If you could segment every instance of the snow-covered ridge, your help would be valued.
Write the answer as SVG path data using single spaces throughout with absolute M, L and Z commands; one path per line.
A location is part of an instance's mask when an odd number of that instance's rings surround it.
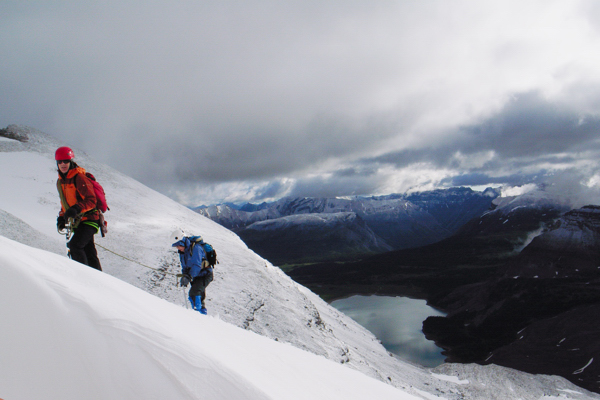
M 238 399 L 260 400 L 267 399 L 420 399 L 415 396 L 323 358 L 235 327 L 216 318 L 200 316 L 197 312 L 171 304 L 110 276 L 80 265 L 63 257 L 25 246 L 0 236 L 0 310 L 3 326 L 0 336 L 0 396 L 7 399 L 219 399 L 223 400 Z
M 364 197 L 359 196 L 338 198 L 287 197 L 272 203 L 264 203 L 259 205 L 247 204 L 238 208 L 233 205 L 224 204 L 198 207 L 195 211 L 236 232 L 253 250 L 277 264 L 301 263 L 356 256 L 427 245 L 441 240 L 450 236 L 466 223 L 490 208 L 492 199 L 500 194 L 497 190 L 490 188 L 483 192 L 477 192 L 467 188 L 450 188 L 417 193 Z M 371 243 L 358 249 L 343 244 L 339 241 L 332 243 L 326 240 L 323 245 L 323 251 L 317 256 L 311 254 L 312 244 L 299 248 L 296 253 L 287 255 L 281 253 L 280 249 L 294 245 L 293 237 L 290 243 L 282 243 L 284 237 L 291 236 L 284 231 L 289 228 L 292 216 L 312 215 L 311 219 L 304 219 L 297 217 L 293 220 L 299 226 L 303 221 L 310 224 L 315 222 L 315 215 L 342 215 L 346 213 L 355 213 L 366 226 L 366 236 L 361 239 L 355 236 L 355 242 Z M 329 227 L 324 224 L 323 238 L 336 233 L 324 231 Z M 270 226 L 273 236 L 267 237 L 265 226 Z M 255 237 L 256 230 L 260 228 L 264 234 Z M 263 221 L 270 221 L 265 225 L 253 226 Z M 281 219 L 279 224 L 269 222 Z M 271 245 L 272 240 L 279 242 Z M 351 229 L 349 222 L 346 228 Z
M 337 213 L 316 213 L 286 216 L 273 220 L 269 220 L 259 221 L 252 224 L 247 228 L 256 230 L 265 229 L 269 229 L 275 226 L 288 226 L 292 225 L 303 226 L 312 226 L 310 225 L 318 226 L 330 224 L 334 224 L 340 220 L 347 221 L 354 221 L 357 217 L 356 213 L 350 212 L 341 212 Z
M 536 377 L 501 368 L 494 369 L 494 379 L 489 378 L 490 367 L 444 365 L 436 369 L 435 373 L 458 377 L 459 383 L 432 375 L 430 370 L 405 363 L 388 354 L 374 336 L 346 316 L 329 306 L 309 290 L 295 283 L 280 270 L 255 254 L 232 232 L 111 168 L 96 162 L 75 148 L 76 159 L 81 166 L 91 171 L 104 186 L 111 211 L 107 213 L 109 232 L 106 238 L 96 238 L 105 273 L 179 306 L 178 310 L 192 318 L 199 316 L 184 310 L 186 295 L 176 285 L 174 274 L 179 272 L 175 254 L 170 251 L 169 234 L 177 226 L 189 233 L 200 234 L 218 250 L 220 262 L 215 272 L 215 280 L 208 288 L 208 309 L 213 318 L 313 353 L 424 398 L 506 399 L 516 395 L 524 399 L 537 399 L 546 393 L 560 397 L 565 389 L 572 390 L 565 398 L 597 398 L 560 378 Z M 56 188 L 56 167 L 53 157 L 54 149 L 64 144 L 32 129 L 23 129 L 29 140 L 24 142 L 11 139 L 0 142 L 0 229 L 0 235 L 59 254 L 63 261 L 65 239 L 56 232 L 56 220 L 59 204 Z M 93 287 L 99 275 L 85 269 L 80 276 L 76 265 L 65 259 L 64 265 L 53 256 L 13 245 L 6 239 L 2 239 L 2 249 L 15 247 L 17 254 L 30 254 L 41 263 L 51 264 L 68 275 L 75 274 Z M 176 339 L 162 341 L 171 333 L 160 330 L 141 350 L 119 345 L 123 354 L 133 351 L 149 359 L 172 351 L 165 348 L 171 346 L 185 352 Z M 86 324 L 76 334 L 111 332 L 115 326 L 127 332 L 134 328 L 137 335 L 136 319 L 125 313 L 116 318 L 114 325 Z M 144 312 L 146 317 L 159 324 L 168 324 L 171 320 L 163 315 L 157 299 L 144 296 L 134 302 L 151 304 Z M 20 270 L 11 250 L 5 250 L 11 254 L 1 262 L 12 265 L 10 275 L 2 276 L 5 287 L 11 279 L 29 282 L 30 272 L 19 279 Z M 25 289 L 5 291 L 2 304 L 21 303 L 33 307 Z M 98 291 L 94 295 L 109 298 L 127 286 L 107 284 L 105 280 L 111 278 L 100 274 Z M 32 328 L 29 322 L 11 314 L 14 328 L 2 330 L 13 340 L 19 327 Z M 77 296 L 77 305 L 88 311 L 101 301 L 86 306 L 87 296 L 80 297 L 78 288 L 68 296 Z M 224 346 L 214 350 L 216 356 L 211 362 L 222 362 L 220 357 L 236 358 Z M 43 332 L 46 323 L 53 323 L 50 319 L 40 318 L 35 322 L 37 331 Z M 55 299 L 47 304 L 69 308 L 71 303 Z M 107 314 L 117 305 L 108 300 L 103 309 Z M 63 318 L 68 329 L 80 328 Z M 48 371 L 47 381 L 52 382 L 55 376 Z M 3 393 L 0 386 L 0 398 L 13 399 Z M 49 309 L 50 314 L 69 311 Z M 180 314 L 170 308 L 164 314 Z M 51 285 L 60 288 L 62 279 Z M 0 333 L 4 346 L 8 339 Z M 265 396 L 248 398 L 282 398 Z M 462 383 L 468 375 L 469 384 Z M 117 304 L 127 309 L 129 304 Z M 37 277 L 34 282 L 43 286 Z M 182 363 L 190 361 L 183 356 Z M 48 370 L 55 365 L 46 364 Z M 60 343 L 52 343 L 61 349 Z
M 518 196 L 506 197 L 498 197 L 492 203 L 497 207 L 493 210 L 496 212 L 500 212 L 506 215 L 520 208 L 536 208 L 540 209 L 549 208 L 558 208 L 565 211 L 570 210 L 572 206 L 569 201 L 565 198 L 562 199 L 553 194 L 541 189 L 536 189 Z
M 426 202 L 437 205 L 442 204 L 446 206 L 458 198 L 471 197 L 493 198 L 497 197 L 499 193 L 492 189 L 479 193 L 463 188 L 427 192 L 407 194 L 395 194 L 383 196 L 370 197 L 306 198 L 296 198 L 288 197 L 269 204 L 261 205 L 257 211 L 253 206 L 251 211 L 239 210 L 225 204 L 197 207 L 195 211 L 227 227 L 236 228 L 251 224 L 259 221 L 275 219 L 292 215 L 337 213 L 352 212 L 365 219 L 374 218 L 390 219 L 401 218 L 421 218 L 420 214 L 427 214 L 420 204 Z M 416 205 L 412 200 L 420 202 Z

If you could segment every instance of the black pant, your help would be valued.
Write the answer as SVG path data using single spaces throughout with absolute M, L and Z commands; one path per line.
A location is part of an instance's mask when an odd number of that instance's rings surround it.
M 189 293 L 189 297 L 201 296 L 201 300 L 203 305 L 206 297 L 206 288 L 213 280 L 213 273 L 211 269 L 208 274 L 202 277 L 197 277 L 193 279 Z
M 95 246 L 94 239 L 94 235 L 97 231 L 97 229 L 89 225 L 82 222 L 75 230 L 73 236 L 68 244 L 72 259 L 83 264 L 87 265 L 100 271 L 102 270 Z

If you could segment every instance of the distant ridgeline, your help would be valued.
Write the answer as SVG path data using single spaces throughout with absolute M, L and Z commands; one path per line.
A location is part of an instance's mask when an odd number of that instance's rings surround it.
M 329 260 L 346 260 L 394 250 L 418 247 L 437 242 L 452 235 L 466 223 L 490 209 L 493 200 L 499 196 L 499 190 L 487 189 L 483 192 L 476 192 L 469 188 L 453 188 L 408 194 L 396 194 L 374 197 L 330 198 L 285 198 L 275 202 L 257 205 L 247 204 L 241 207 L 228 204 L 196 208 L 195 211 L 236 232 L 249 247 L 263 257 L 277 265 L 314 262 Z
M 18 129 L 20 128 L 15 125 L 10 125 L 5 128 L 0 129 L 0 137 L 3 137 L 20 141 L 21 142 L 29 142 L 29 138 L 25 135 L 27 134 L 22 133 L 23 129 Z
M 408 296 L 427 300 L 428 304 L 447 313 L 446 317 L 430 317 L 423 323 L 423 332 L 440 347 L 444 348 L 447 362 L 462 363 L 496 364 L 536 374 L 559 375 L 584 388 L 600 393 L 600 340 L 600 318 L 600 207 L 593 204 L 573 211 L 569 205 L 542 192 L 532 192 L 517 197 L 499 198 L 494 201 L 495 208 L 468 222 L 453 236 L 423 247 L 399 250 L 372 256 L 355 262 L 338 263 L 330 262 L 301 266 L 287 272 L 292 278 L 328 300 L 356 293 Z

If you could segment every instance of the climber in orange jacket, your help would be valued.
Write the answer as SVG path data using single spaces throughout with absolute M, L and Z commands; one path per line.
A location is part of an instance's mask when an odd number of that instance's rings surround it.
M 96 196 L 92 185 L 83 168 L 79 167 L 74 161 L 74 152 L 68 147 L 59 147 L 55 153 L 55 159 L 57 163 L 59 177 L 57 185 L 61 199 L 61 210 L 57 219 L 57 227 L 60 232 L 64 230 L 68 221 L 74 234 L 67 245 L 72 259 L 96 269 L 102 271 L 94 241 L 94 235 L 99 231 L 99 212 L 96 208 Z

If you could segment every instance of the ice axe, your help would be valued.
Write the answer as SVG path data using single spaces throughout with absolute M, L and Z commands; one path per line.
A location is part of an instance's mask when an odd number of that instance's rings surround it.
M 66 239 L 66 243 L 67 255 L 71 260 L 71 255 L 69 246 L 69 242 L 72 236 L 72 229 L 73 219 L 71 218 L 70 217 L 62 230 L 60 229 L 58 230 L 58 234 L 65 235 Z

